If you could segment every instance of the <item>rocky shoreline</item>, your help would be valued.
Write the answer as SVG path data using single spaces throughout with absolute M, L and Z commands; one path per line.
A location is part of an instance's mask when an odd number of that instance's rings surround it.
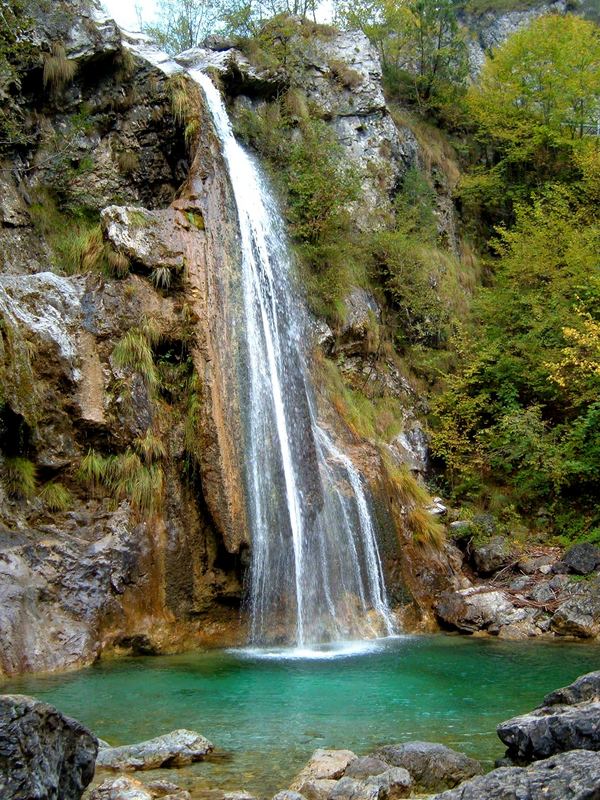
M 437 743 L 413 741 L 385 745 L 362 757 L 349 750 L 317 749 L 287 789 L 276 794 L 272 800 L 394 800 L 407 797 L 430 797 L 434 800 L 593 800 L 600 797 L 600 670 L 581 676 L 571 684 L 548 694 L 536 709 L 498 724 L 497 733 L 507 748 L 505 757 L 487 775 L 477 760 Z M 179 767 L 204 759 L 213 749 L 213 743 L 194 731 L 178 730 L 141 743 L 117 747 L 108 746 L 80 724 L 49 705 L 24 696 L 6 694 L 0 698 L 0 794 L 4 800 L 80 800 L 83 796 L 87 800 L 190 800 L 194 795 L 171 780 L 153 778 L 146 782 L 131 776 L 132 772 Z M 201 794 L 216 800 L 256 800 L 248 791 L 228 792 L 202 789 Z M 87 791 L 95 772 L 103 780 Z

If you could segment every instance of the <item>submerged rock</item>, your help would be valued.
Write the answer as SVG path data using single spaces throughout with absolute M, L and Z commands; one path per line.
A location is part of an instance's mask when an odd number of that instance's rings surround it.
M 213 744 L 206 738 L 195 732 L 183 729 L 179 729 L 172 732 L 141 743 L 116 747 L 101 748 L 98 754 L 97 766 L 110 769 L 127 771 L 134 770 L 146 770 L 164 767 L 180 767 L 202 759 L 214 749 Z
M 407 770 L 418 788 L 428 791 L 438 791 L 442 789 L 454 787 L 461 782 L 481 773 L 482 768 L 478 761 L 441 744 L 417 741 L 385 746 L 376 751 L 375 756 L 396 767 L 401 767 Z
M 551 800 L 595 800 L 600 797 L 600 754 L 584 750 L 575 750 L 533 763 L 530 767 L 501 767 L 483 776 L 477 777 L 449 791 L 436 795 L 431 800 Z
M 324 780 L 336 780 L 343 776 L 347 767 L 358 757 L 350 750 L 316 749 L 307 764 L 294 779 L 289 789 L 306 794 L 302 787 L 309 782 Z
M 23 695 L 0 695 L 0 797 L 4 800 L 78 800 L 93 777 L 98 744 L 96 737 L 77 721 L 65 716 L 52 706 Z

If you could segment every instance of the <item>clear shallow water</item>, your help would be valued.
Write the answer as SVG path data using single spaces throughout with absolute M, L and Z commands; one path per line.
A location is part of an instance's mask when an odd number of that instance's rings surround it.
M 274 651 L 215 651 L 104 662 L 87 669 L 63 675 L 5 681 L 1 691 L 27 693 L 49 702 L 88 725 L 96 734 L 114 744 L 134 742 L 180 727 L 195 729 L 212 740 L 221 756 L 178 772 L 181 784 L 251 790 L 265 797 L 284 787 L 317 747 L 349 748 L 362 755 L 380 744 L 419 739 L 441 741 L 489 763 L 503 752 L 494 730 L 497 722 L 538 705 L 546 692 L 570 682 L 581 673 L 600 668 L 600 647 L 594 645 L 515 642 L 439 636 L 431 637 L 406 637 L 361 644 L 356 653 L 347 644 L 337 658 L 289 653 L 283 659 Z

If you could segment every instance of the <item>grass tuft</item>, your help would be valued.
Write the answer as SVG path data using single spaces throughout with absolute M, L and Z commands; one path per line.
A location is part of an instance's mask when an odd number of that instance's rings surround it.
M 128 368 L 141 374 L 148 386 L 152 387 L 157 384 L 157 372 L 154 362 L 151 344 L 146 334 L 141 330 L 131 328 L 116 345 L 113 351 L 113 358 L 116 365 L 121 368 Z
M 72 507 L 73 501 L 73 497 L 71 493 L 62 483 L 53 481 L 46 484 L 39 493 L 39 496 L 49 510 L 59 512 L 68 510 Z
M 2 478 L 5 490 L 10 497 L 21 499 L 31 499 L 36 493 L 37 484 L 36 467 L 31 461 L 23 457 L 11 457 L 5 459 L 2 470 Z
M 62 44 L 56 42 L 52 45 L 51 52 L 44 55 L 43 76 L 44 87 L 50 87 L 51 91 L 58 92 L 67 84 L 72 81 L 77 69 L 77 63 L 73 60 L 67 58 L 65 49 Z

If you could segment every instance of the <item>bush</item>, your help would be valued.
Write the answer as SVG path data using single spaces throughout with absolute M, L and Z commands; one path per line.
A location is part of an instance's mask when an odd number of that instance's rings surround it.
M 50 53 L 44 56 L 43 77 L 43 82 L 45 87 L 49 87 L 54 92 L 58 92 L 63 89 L 65 85 L 71 82 L 77 70 L 77 62 L 67 58 L 64 46 L 60 43 L 56 42 L 52 45 Z
M 21 499 L 30 499 L 35 495 L 37 487 L 37 480 L 35 464 L 26 458 L 19 456 L 5 458 L 2 468 L 2 478 L 5 490 L 10 497 Z

